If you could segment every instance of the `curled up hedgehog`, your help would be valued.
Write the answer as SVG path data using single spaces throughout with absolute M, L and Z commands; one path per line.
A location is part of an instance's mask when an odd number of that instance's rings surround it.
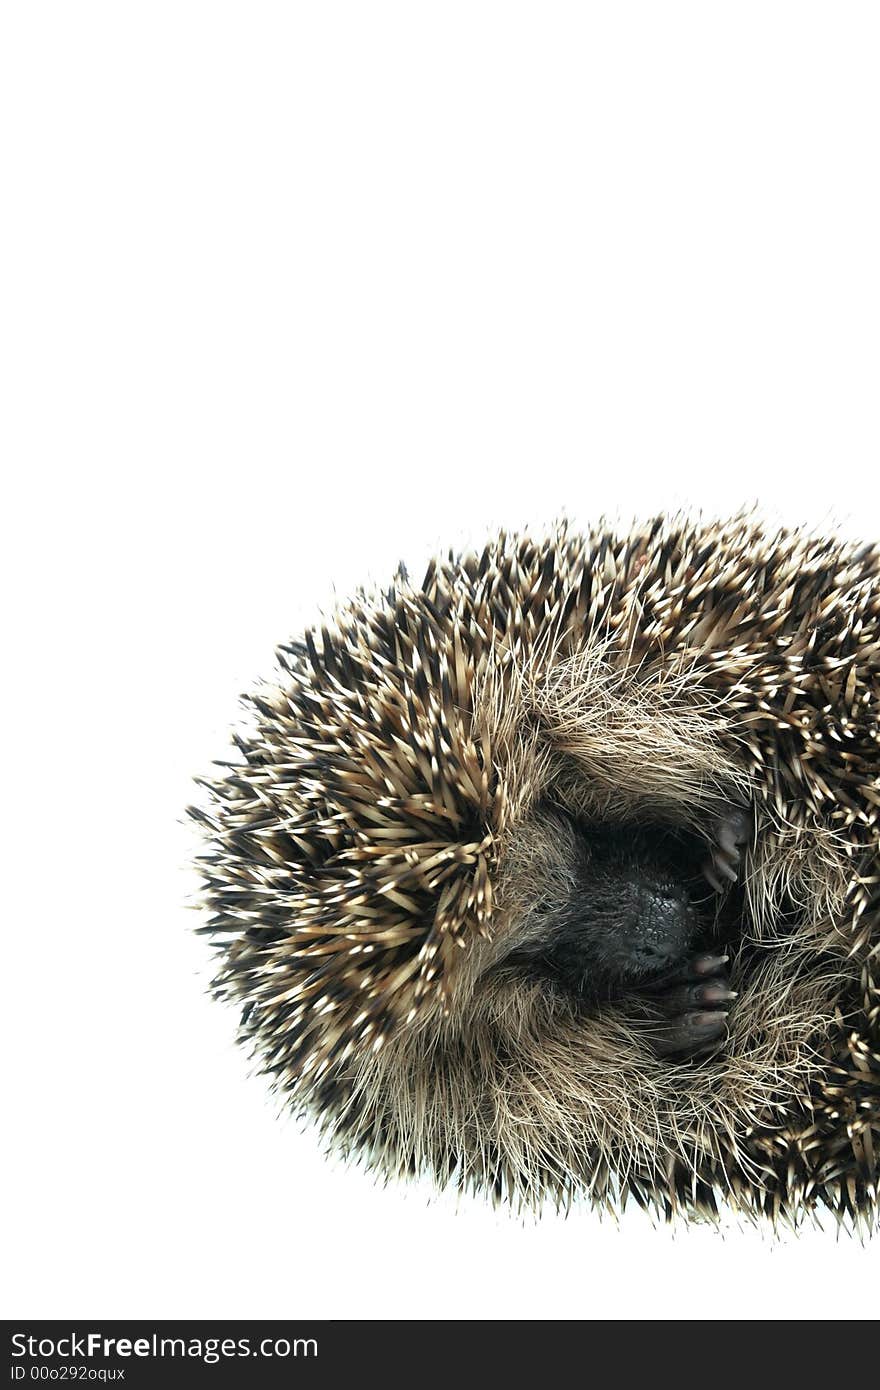
M 789 531 L 769 533 L 750 517 L 716 524 L 660 519 L 623 534 L 501 535 L 480 552 L 433 562 L 419 583 L 400 571 L 387 592 L 360 593 L 323 624 L 278 650 L 278 678 L 248 698 L 251 718 L 234 763 L 221 764 L 201 810 L 203 894 L 219 959 L 214 992 L 241 1007 L 241 1035 L 295 1109 L 316 1116 L 337 1149 L 391 1175 L 422 1174 L 530 1209 L 580 1198 L 618 1211 L 628 1199 L 668 1215 L 715 1216 L 722 1207 L 789 1223 L 825 1207 L 854 1226 L 876 1226 L 880 1114 L 880 551 Z

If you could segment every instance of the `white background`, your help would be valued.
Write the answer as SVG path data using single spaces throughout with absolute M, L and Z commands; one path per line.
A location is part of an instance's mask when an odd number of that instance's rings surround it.
M 880 1250 L 818 1232 L 777 1244 L 749 1230 L 665 1232 L 629 1216 L 620 1230 L 585 1213 L 536 1225 L 389 1187 L 324 1162 L 314 1137 L 283 1121 L 233 1041 L 235 1018 L 205 998 L 209 949 L 193 932 L 189 779 L 224 754 L 240 691 L 271 670 L 273 646 L 359 581 L 502 524 L 690 506 L 723 513 L 752 501 L 779 516 L 879 536 L 878 377 L 880 306 L 880 18 L 875 4 L 498 3 L 54 4 L 5 4 L 0 39 L 2 304 L 4 986 L 3 1313 L 8 1316 L 801 1317 L 875 1314 Z

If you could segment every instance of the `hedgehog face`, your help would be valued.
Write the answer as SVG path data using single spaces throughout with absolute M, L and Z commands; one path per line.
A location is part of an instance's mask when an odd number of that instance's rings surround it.
M 741 807 L 731 807 L 712 824 L 710 848 L 697 834 L 660 825 L 584 826 L 554 807 L 538 814 L 544 838 L 556 844 L 557 870 L 531 912 L 526 914 L 490 973 L 519 972 L 524 979 L 541 980 L 570 995 L 582 1009 L 641 990 L 658 1003 L 664 1020 L 651 1034 L 656 1056 L 697 1056 L 724 1040 L 728 1005 L 736 996 L 728 987 L 724 946 L 741 929 L 742 895 L 733 900 L 728 891 L 738 880 L 741 854 L 751 833 L 751 819 Z
M 546 954 L 548 963 L 569 986 L 588 994 L 600 994 L 605 985 L 641 983 L 682 962 L 696 934 L 699 921 L 697 910 L 685 884 L 661 862 L 657 863 L 621 846 L 621 852 L 593 862 L 581 896 L 572 903 L 571 917 L 561 925 Z
M 664 972 L 683 963 L 699 932 L 705 929 L 706 886 L 697 882 L 698 860 L 693 846 L 663 827 L 586 829 L 574 826 L 571 893 L 567 901 L 543 900 L 533 915 L 534 938 L 516 954 L 519 961 L 550 976 L 586 1000 L 609 996 L 616 990 L 654 980 Z

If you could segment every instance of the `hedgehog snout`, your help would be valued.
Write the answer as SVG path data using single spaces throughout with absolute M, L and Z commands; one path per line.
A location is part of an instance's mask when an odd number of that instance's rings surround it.
M 618 968 L 622 976 L 629 978 L 648 976 L 682 960 L 693 942 L 697 927 L 697 918 L 689 899 L 677 891 L 643 886 L 637 893 L 634 907 L 626 914 L 618 942 Z

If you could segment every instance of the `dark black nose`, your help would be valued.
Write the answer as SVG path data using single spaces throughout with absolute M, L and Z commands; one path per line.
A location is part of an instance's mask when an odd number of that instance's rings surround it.
M 621 944 L 633 967 L 647 971 L 660 970 L 679 960 L 686 952 L 695 933 L 696 921 L 694 910 L 688 898 L 680 892 L 645 887 L 640 891 Z

